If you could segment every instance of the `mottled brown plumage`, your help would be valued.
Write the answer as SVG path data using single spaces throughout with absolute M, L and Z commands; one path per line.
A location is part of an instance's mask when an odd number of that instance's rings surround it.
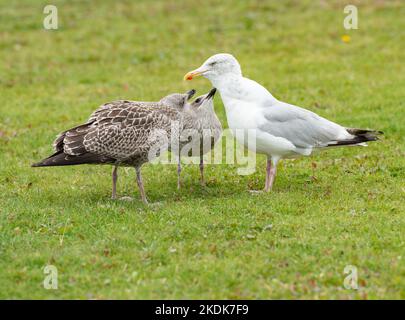
M 222 134 L 222 126 L 215 112 L 213 100 L 216 90 L 214 87 L 210 92 L 197 98 L 190 104 L 186 104 L 183 111 L 183 127 L 180 138 L 179 150 L 173 150 L 179 156 L 178 163 L 178 188 L 180 188 L 180 179 L 181 167 L 180 158 L 181 156 L 192 157 L 199 157 L 200 160 L 201 185 L 205 185 L 204 176 L 204 167 L 203 156 L 212 150 Z
M 183 125 L 182 110 L 187 101 L 196 91 L 193 90 L 185 94 L 173 94 L 166 97 L 157 102 L 146 102 L 119 100 L 104 104 L 94 112 L 86 123 L 68 130 L 60 134 L 54 142 L 55 153 L 42 161 L 33 165 L 34 167 L 88 164 L 111 164 L 115 166 L 113 174 L 113 198 L 115 197 L 117 170 L 117 166 L 130 166 L 135 167 L 137 174 L 137 179 L 143 201 L 146 203 L 140 171 L 142 165 L 158 156 L 164 151 L 169 149 L 172 135 L 178 135 Z

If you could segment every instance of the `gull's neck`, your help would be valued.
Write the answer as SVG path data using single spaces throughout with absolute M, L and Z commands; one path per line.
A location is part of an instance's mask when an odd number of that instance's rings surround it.
M 216 77 L 213 77 L 209 79 L 215 88 L 217 88 L 225 105 L 232 100 L 234 101 L 236 100 L 248 102 L 254 102 L 258 107 L 266 102 L 273 102 L 277 101 L 268 91 L 268 90 L 256 82 L 244 77 L 240 74 L 229 73 L 224 75 Z
M 208 122 L 208 123 L 212 122 L 212 119 L 217 117 L 214 109 L 213 105 L 209 105 L 207 106 L 203 106 L 201 109 L 201 106 L 198 110 L 197 109 L 195 115 L 197 115 L 195 116 L 203 121 L 201 122 Z
M 214 87 L 218 89 L 220 91 L 224 91 L 229 87 L 235 85 L 239 87 L 240 87 L 241 83 L 241 81 L 243 78 L 241 74 L 236 74 L 231 73 L 220 76 L 210 77 L 209 79 Z

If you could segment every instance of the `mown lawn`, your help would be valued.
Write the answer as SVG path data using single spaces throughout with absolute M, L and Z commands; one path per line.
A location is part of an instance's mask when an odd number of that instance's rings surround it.
M 349 1 L 359 7 L 359 30 L 343 29 L 343 1 L 105 1 L 53 1 L 59 12 L 59 30 L 45 31 L 42 26 L 44 1 L 1 1 L 0 9 L 0 298 L 136 298 L 235 298 L 396 299 L 405 298 L 405 204 L 405 129 L 404 6 L 402 1 Z M 336 149 L 307 158 L 282 162 L 273 193 L 253 195 L 248 190 L 262 188 L 264 184 L 265 158 L 259 155 L 256 173 L 243 177 L 236 173 L 237 165 L 211 165 L 206 169 L 207 187 L 200 187 L 198 166 L 187 165 L 183 172 L 184 188 L 176 191 L 176 165 L 145 165 L 143 172 L 147 195 L 152 204 L 146 207 L 139 199 L 134 170 L 121 170 L 118 187 L 119 196 L 132 195 L 136 201 L 110 201 L 111 167 L 86 166 L 34 169 L 29 165 L 51 154 L 51 142 L 58 132 L 80 123 L 100 104 L 116 99 L 155 100 L 170 92 L 183 92 L 193 87 L 201 93 L 210 90 L 209 81 L 202 79 L 187 83 L 182 80 L 184 73 L 199 66 L 206 58 L 217 52 L 231 52 L 239 59 L 245 75 L 263 84 L 279 99 L 305 107 L 346 126 L 375 128 L 385 132 L 385 139 L 366 148 Z M 46 290 L 43 286 L 45 265 L 58 267 L 59 290 Z M 348 290 L 343 286 L 346 265 L 357 266 L 359 290 Z M 221 99 L 216 96 L 216 110 L 226 128 L 226 118 Z M 342 42 L 342 35 L 350 35 L 350 42 Z

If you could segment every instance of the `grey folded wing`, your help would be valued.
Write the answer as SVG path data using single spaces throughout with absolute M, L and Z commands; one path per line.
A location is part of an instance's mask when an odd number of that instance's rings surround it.
M 282 102 L 276 102 L 263 109 L 263 115 L 265 120 L 258 128 L 274 136 L 284 138 L 291 142 L 296 148 L 309 148 L 324 147 L 336 141 L 352 137 L 343 127 L 320 116 L 308 110 Z

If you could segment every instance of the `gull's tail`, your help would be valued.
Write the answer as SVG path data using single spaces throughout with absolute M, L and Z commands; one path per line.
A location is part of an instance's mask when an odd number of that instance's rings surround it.
M 84 138 L 88 132 L 89 126 L 91 122 L 81 125 L 61 133 L 54 142 L 55 153 L 39 162 L 32 165 L 32 167 L 66 166 L 70 165 L 91 164 L 98 164 L 113 163 L 117 160 L 108 157 L 92 153 L 87 151 L 84 145 Z
M 63 151 L 59 151 L 47 158 L 39 162 L 32 165 L 32 167 L 39 167 L 60 166 L 64 166 L 86 164 L 102 164 L 113 163 L 116 161 L 110 158 L 90 153 L 86 153 L 79 155 L 66 155 Z
M 365 129 L 351 128 L 344 128 L 354 137 L 351 139 L 336 141 L 334 141 L 334 142 L 327 145 L 331 147 L 336 146 L 362 145 L 366 146 L 366 142 L 371 141 L 375 141 L 379 140 L 379 136 L 383 134 L 383 132 L 381 131 Z

